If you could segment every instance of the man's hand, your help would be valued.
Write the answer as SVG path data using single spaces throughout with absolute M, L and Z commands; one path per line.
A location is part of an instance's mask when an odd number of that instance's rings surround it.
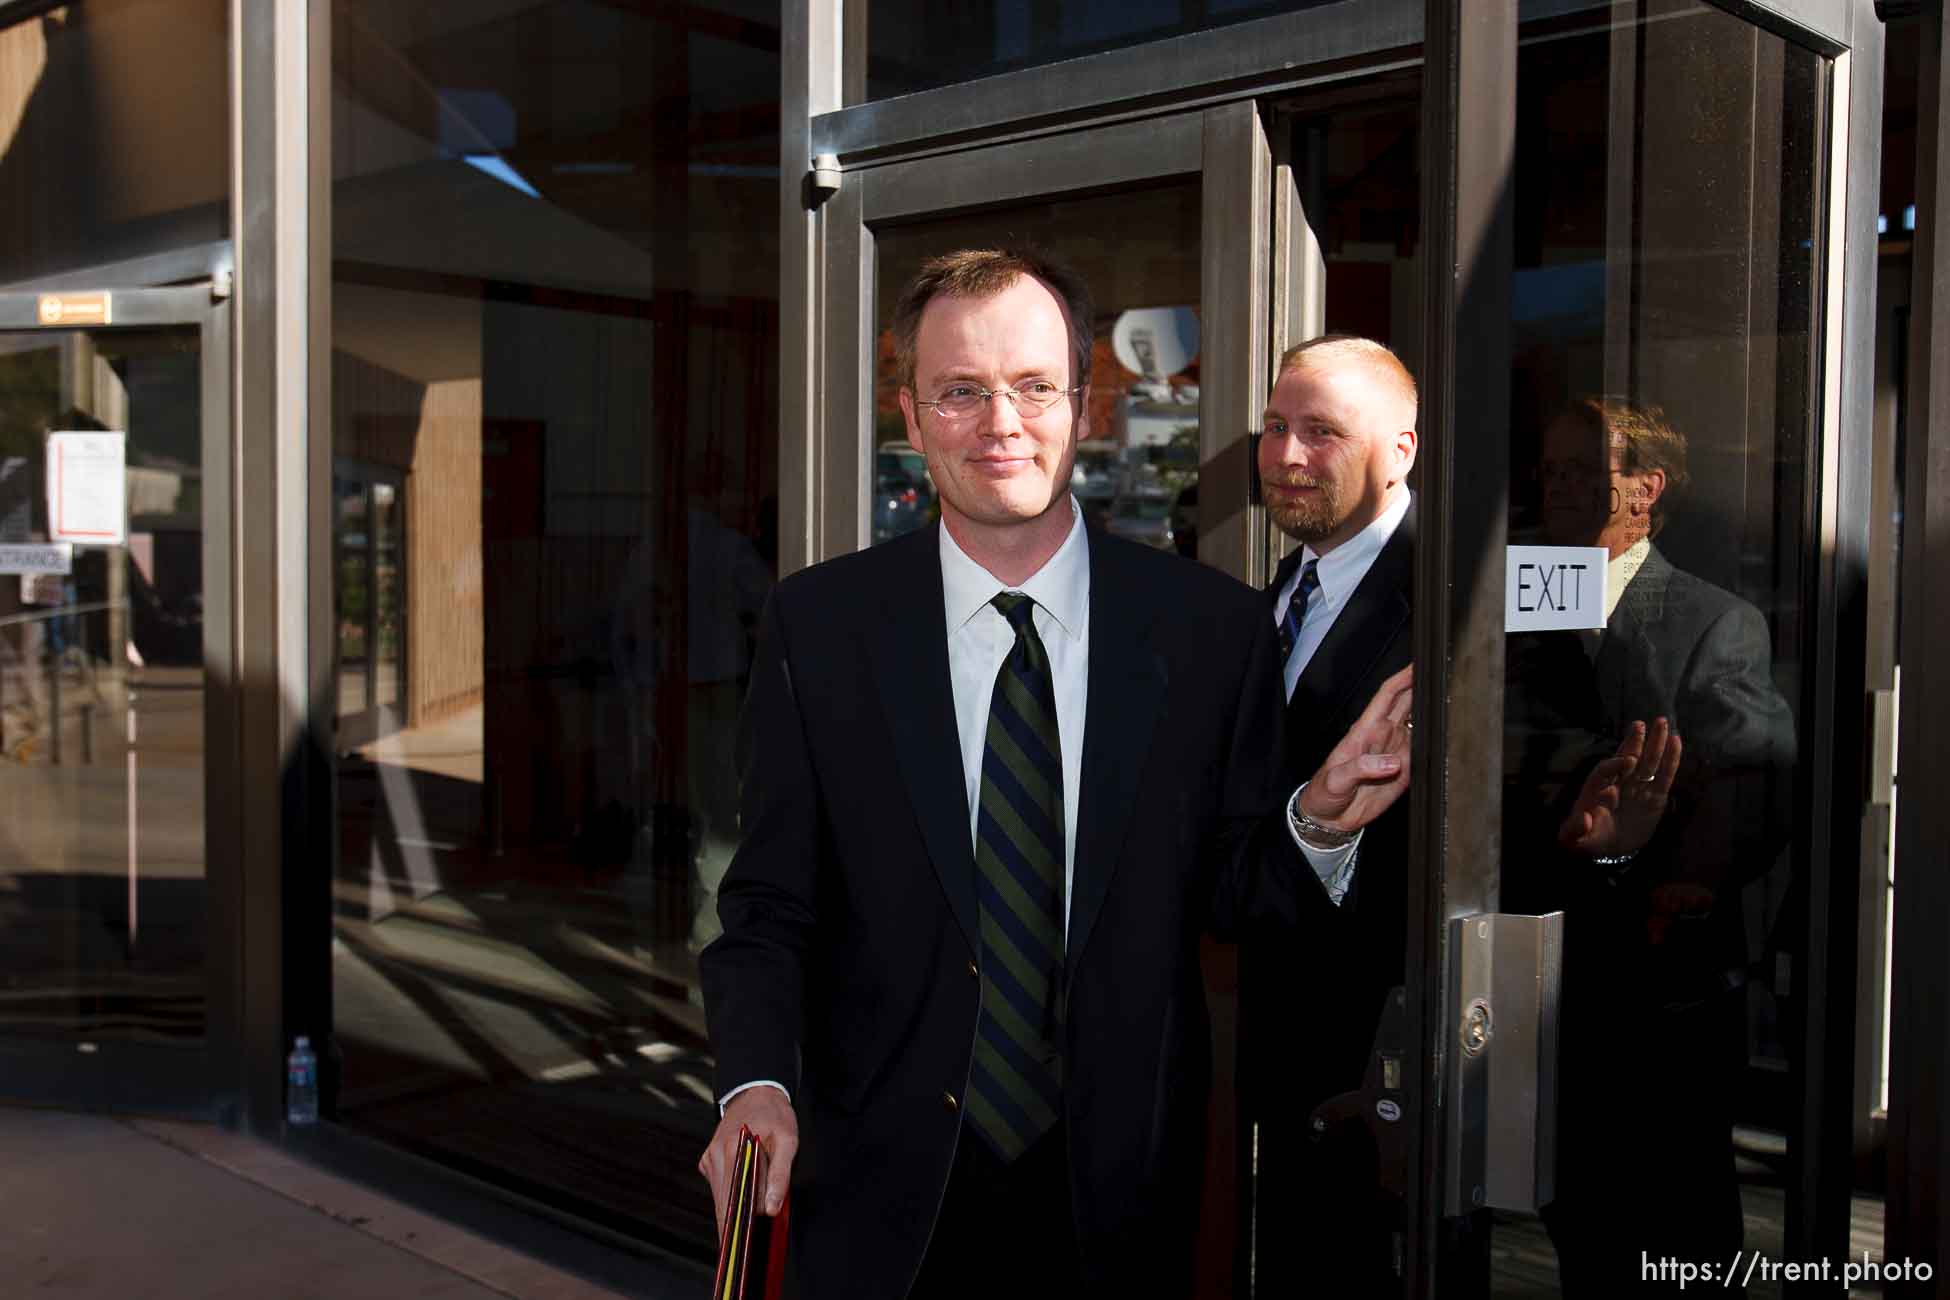
M 1668 719 L 1659 716 L 1648 729 L 1642 720 L 1634 722 L 1614 755 L 1593 768 L 1559 830 L 1558 840 L 1563 847 L 1594 857 L 1616 857 L 1637 852 L 1651 839 L 1666 808 L 1683 749 L 1680 737 L 1671 731 Z
M 730 1102 L 698 1166 L 712 1190 L 719 1234 L 722 1238 L 741 1127 L 751 1129 L 767 1159 L 767 1177 L 758 1201 L 761 1213 L 774 1217 L 783 1206 L 798 1142 L 796 1115 L 785 1094 L 777 1087 L 762 1084 L 740 1093 Z
M 1308 817 L 1332 828 L 1351 832 L 1365 827 L 1388 809 L 1409 785 L 1413 665 L 1387 678 L 1353 726 L 1314 774 L 1301 797 L 1300 808 Z

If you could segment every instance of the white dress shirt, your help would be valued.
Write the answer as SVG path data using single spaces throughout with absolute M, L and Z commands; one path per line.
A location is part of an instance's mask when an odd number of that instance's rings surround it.
M 1309 599 L 1299 634 L 1283 668 L 1285 695 L 1289 701 L 1309 662 L 1403 520 L 1411 502 L 1411 494 L 1403 489 L 1363 531 L 1325 555 L 1318 555 L 1310 545 L 1303 547 L 1302 560 L 1276 595 L 1272 617 L 1276 627 L 1283 623 L 1308 561 L 1315 561 L 1317 586 Z M 1330 851 L 1317 850 L 1294 836 L 1336 906 L 1342 902 L 1353 880 L 1360 840 L 1359 835 L 1345 847 Z
M 1607 583 L 1605 595 L 1605 616 L 1607 623 L 1611 620 L 1627 588 L 1649 556 L 1652 544 L 1648 538 L 1641 538 L 1618 556 L 1609 558 L 1607 564 Z
M 1080 510 L 1072 497 L 1072 526 L 1062 545 L 1038 571 L 1017 587 L 1008 587 L 969 557 L 943 526 L 939 532 L 950 677 L 967 798 L 971 850 L 976 845 L 979 793 L 993 689 L 1001 668 L 1015 644 L 1016 634 L 1005 616 L 990 603 L 997 594 L 1014 589 L 1035 600 L 1032 620 L 1049 658 L 1056 709 L 1063 784 L 1064 877 L 1063 888 L 1066 939 L 1074 861 L 1088 683 L 1090 577 L 1087 530 L 1080 525 Z

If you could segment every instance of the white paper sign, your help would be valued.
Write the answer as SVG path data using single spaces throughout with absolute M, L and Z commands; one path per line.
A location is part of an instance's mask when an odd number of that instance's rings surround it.
M 95 545 L 121 545 L 126 537 L 126 438 L 123 432 L 83 432 L 62 431 L 49 433 L 46 464 L 49 529 L 50 540 Z
M 1605 592 L 1607 551 L 1604 547 L 1514 546 L 1507 547 L 1506 572 L 1506 632 L 1596 629 L 1605 628 Z
M 72 572 L 72 546 L 65 543 L 32 543 L 28 544 L 0 544 L 0 575 L 31 575 L 46 574 L 65 575 Z

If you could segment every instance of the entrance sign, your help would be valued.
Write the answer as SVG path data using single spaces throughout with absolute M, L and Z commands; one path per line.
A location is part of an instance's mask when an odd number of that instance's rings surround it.
M 72 572 L 72 546 L 65 543 L 32 543 L 28 544 L 0 544 L 0 575 L 66 575 Z
M 50 432 L 46 458 L 49 540 L 106 546 L 123 544 L 126 534 L 126 435 L 121 432 Z
M 1605 601 L 1607 550 L 1602 547 L 1574 547 L 1511 545 L 1506 550 L 1506 632 L 1602 629 L 1606 626 Z

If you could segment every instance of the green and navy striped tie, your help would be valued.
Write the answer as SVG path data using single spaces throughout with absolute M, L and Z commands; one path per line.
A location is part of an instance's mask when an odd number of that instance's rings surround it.
M 976 1040 L 967 1117 L 1004 1162 L 1011 1162 L 1053 1126 L 1061 1112 L 1062 1071 L 1059 990 L 1063 958 L 1064 816 L 1061 752 L 1050 663 L 1032 620 L 1035 602 L 1021 593 L 1002 592 L 992 602 L 1013 626 L 1017 638 L 997 677 L 992 697 L 979 791 L 976 845 L 980 914 L 982 1011 Z

